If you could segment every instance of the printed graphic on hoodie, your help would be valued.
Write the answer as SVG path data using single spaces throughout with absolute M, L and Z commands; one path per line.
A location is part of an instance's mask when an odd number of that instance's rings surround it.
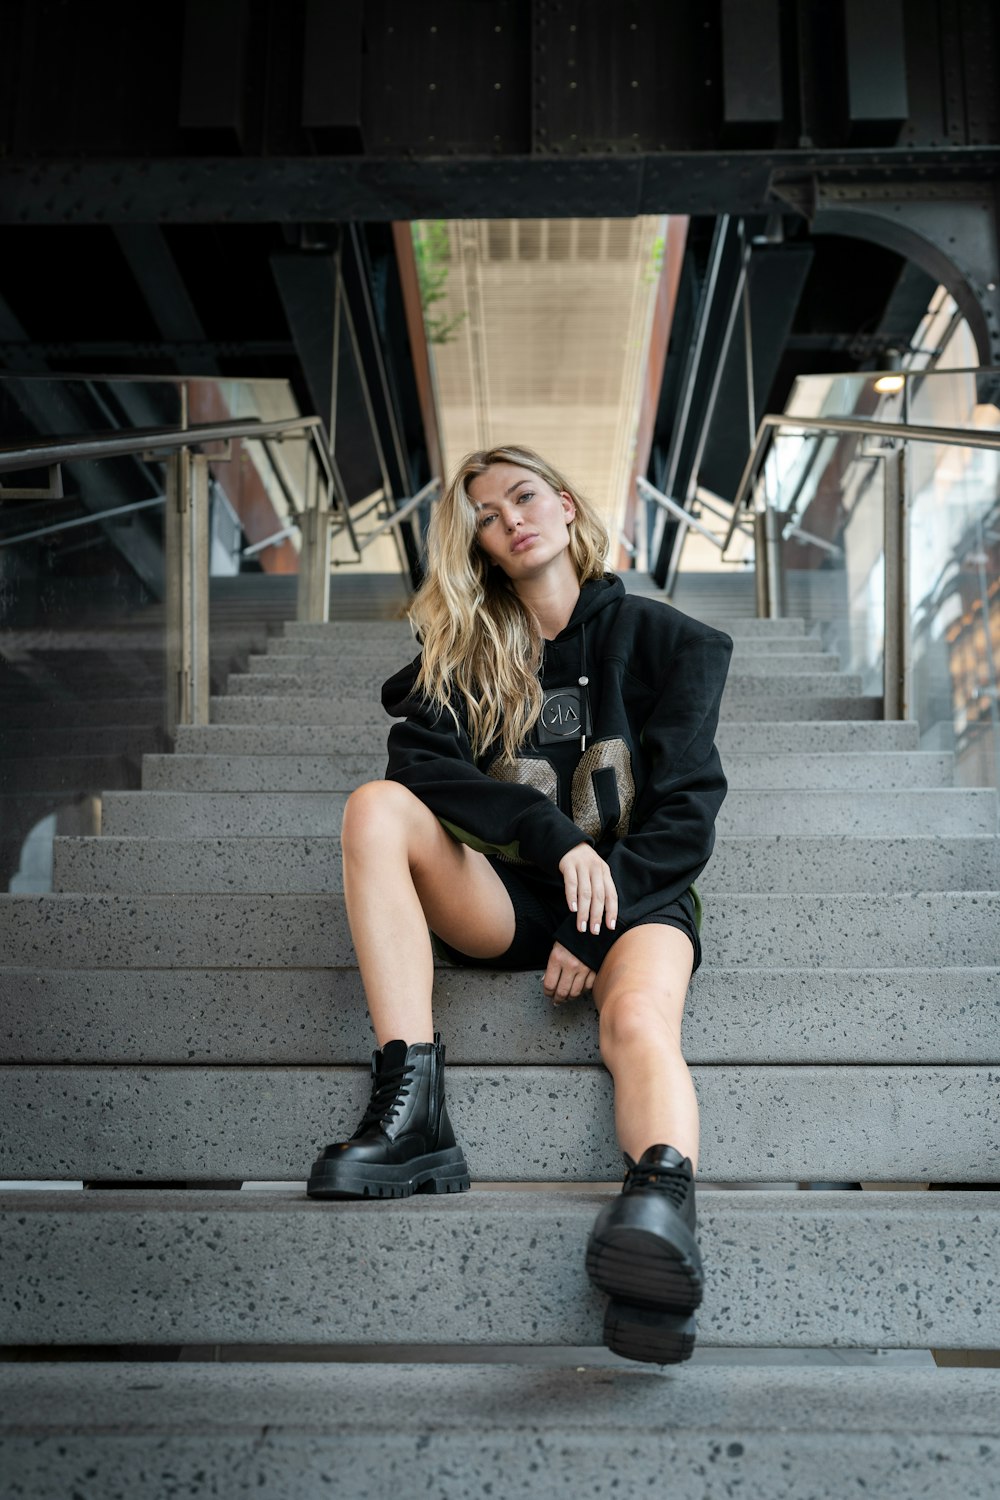
M 618 840 L 628 833 L 635 799 L 635 784 L 630 751 L 624 739 L 613 738 L 589 745 L 582 754 L 572 777 L 571 816 L 576 826 L 596 843 L 609 834 Z M 500 755 L 487 768 L 487 774 L 499 781 L 512 782 L 538 789 L 558 806 L 558 776 L 555 766 L 545 757 L 523 755 L 510 759 Z

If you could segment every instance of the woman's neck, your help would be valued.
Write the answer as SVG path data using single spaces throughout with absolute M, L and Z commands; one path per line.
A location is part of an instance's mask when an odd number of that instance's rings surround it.
M 545 574 L 536 579 L 522 580 L 515 589 L 519 598 L 537 619 L 543 639 L 553 640 L 568 624 L 580 595 L 580 584 L 574 567 L 566 554 L 569 566 L 558 570 L 546 570 Z

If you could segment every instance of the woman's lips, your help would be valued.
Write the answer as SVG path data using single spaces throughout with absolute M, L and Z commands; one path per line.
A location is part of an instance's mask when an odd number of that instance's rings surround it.
M 520 538 L 514 542 L 510 549 L 512 553 L 519 552 L 536 539 L 538 534 L 529 534 Z

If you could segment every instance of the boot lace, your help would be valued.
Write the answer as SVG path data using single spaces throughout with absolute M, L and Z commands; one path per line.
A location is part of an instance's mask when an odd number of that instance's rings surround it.
M 397 1067 L 382 1071 L 373 1082 L 372 1093 L 363 1118 L 355 1134 L 359 1136 L 372 1126 L 390 1122 L 396 1115 L 401 1107 L 415 1065 L 404 1063 Z
M 635 1164 L 628 1167 L 623 1186 L 624 1193 L 652 1186 L 663 1192 L 676 1207 L 680 1207 L 686 1198 L 690 1184 L 687 1176 L 676 1169 L 667 1168 L 653 1164 Z

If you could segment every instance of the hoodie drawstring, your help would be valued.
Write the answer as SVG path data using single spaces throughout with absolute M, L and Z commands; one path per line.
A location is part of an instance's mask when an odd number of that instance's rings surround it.
M 586 740 L 591 728 L 590 723 L 589 698 L 586 690 L 589 684 L 589 678 L 586 674 L 585 623 L 581 622 L 580 639 L 580 668 L 581 674 L 578 680 L 581 691 L 580 697 L 581 707 L 581 729 L 580 746 L 581 754 L 586 748 Z

